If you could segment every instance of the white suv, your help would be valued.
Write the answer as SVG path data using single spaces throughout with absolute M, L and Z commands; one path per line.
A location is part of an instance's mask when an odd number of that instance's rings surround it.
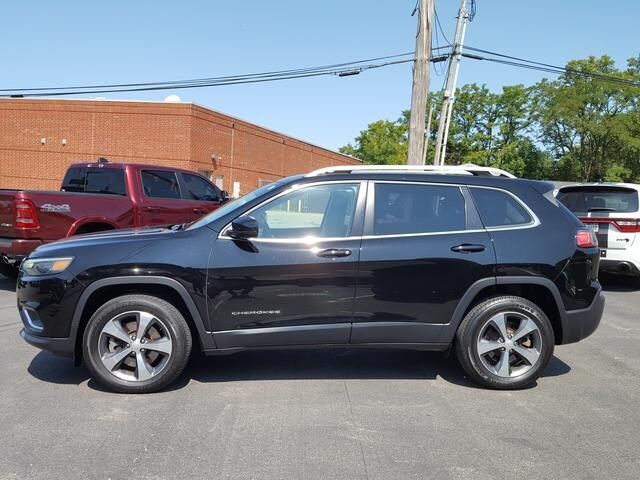
M 560 188 L 557 193 L 557 199 L 572 211 L 582 222 L 596 233 L 601 251 L 600 270 L 640 276 L 640 237 L 640 219 L 640 207 L 639 203 L 640 185 L 623 183 L 591 183 L 566 186 Z

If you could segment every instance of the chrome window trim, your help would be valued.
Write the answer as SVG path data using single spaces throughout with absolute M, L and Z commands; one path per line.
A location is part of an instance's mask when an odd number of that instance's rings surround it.
M 525 224 L 507 225 L 501 225 L 490 227 L 484 227 L 488 232 L 495 231 L 505 231 L 523 229 L 534 228 L 540 225 L 541 222 L 537 216 L 529 206 L 517 196 L 510 191 L 500 188 L 485 186 L 473 186 L 469 185 L 468 187 L 473 195 L 472 191 L 474 188 L 498 191 L 504 193 L 510 196 L 525 209 L 526 212 L 530 215 L 531 221 Z
M 448 235 L 452 234 L 457 235 L 471 233 L 482 233 L 486 231 L 485 229 L 469 229 L 467 230 L 457 230 L 437 232 L 410 233 L 402 234 L 395 234 L 373 235 L 365 235 L 361 237 L 365 240 L 391 238 L 420 237 L 425 236 L 431 236 Z
M 462 187 L 494 190 L 505 193 L 513 198 L 525 209 L 532 219 L 529 223 L 510 226 L 485 227 L 484 229 L 471 229 L 436 232 L 423 232 L 399 234 L 371 235 L 340 237 L 314 237 L 273 239 L 267 238 L 251 238 L 251 242 L 261 243 L 314 245 L 318 243 L 328 242 L 381 239 L 421 237 L 452 234 L 457 235 L 468 233 L 477 233 L 514 230 L 534 228 L 540 225 L 541 221 L 528 205 L 517 196 L 507 190 L 501 188 L 486 186 L 451 183 L 392 180 L 334 180 L 309 183 L 297 184 L 273 197 L 262 202 L 243 214 L 247 215 L 269 202 L 298 189 L 310 186 L 344 183 L 351 184 L 359 184 L 357 204 L 360 200 L 360 196 L 367 195 L 366 202 L 367 208 L 370 204 L 370 198 L 374 199 L 376 183 L 407 184 L 445 186 L 457 187 L 462 195 Z M 220 232 L 217 239 L 235 240 L 225 234 L 231 228 L 231 221 Z M 467 207 L 465 198 L 465 209 Z M 365 210 L 365 219 L 367 212 Z
M 336 184 L 351 184 L 358 185 L 358 193 L 355 204 L 357 206 L 360 201 L 362 196 L 366 195 L 366 180 L 358 180 L 353 179 L 349 180 L 342 180 L 324 181 L 296 184 L 282 192 L 265 200 L 241 215 L 249 215 L 254 211 L 271 202 L 285 195 L 307 187 Z M 349 240 L 362 238 L 359 236 L 350 236 L 348 237 L 313 237 L 291 238 L 252 238 L 250 242 L 275 243 L 291 243 L 312 244 L 326 241 Z M 236 240 L 226 235 L 226 233 L 231 227 L 233 219 L 219 232 L 218 239 L 231 240 Z

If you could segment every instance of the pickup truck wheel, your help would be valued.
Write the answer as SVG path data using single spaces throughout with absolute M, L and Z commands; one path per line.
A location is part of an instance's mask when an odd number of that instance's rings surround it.
M 555 342 L 553 330 L 549 320 L 543 311 L 537 306 L 524 298 L 513 296 L 500 296 L 487 299 L 475 307 L 466 315 L 458 329 L 455 346 L 458 359 L 464 369 L 473 380 L 485 387 L 504 390 L 524 388 L 533 384 L 542 373 L 552 356 Z
M 98 309 L 89 321 L 83 337 L 83 349 L 85 361 L 94 378 L 101 384 L 114 391 L 125 393 L 148 393 L 158 391 L 173 382 L 185 368 L 191 351 L 192 341 L 190 330 L 184 318 L 173 305 L 159 298 L 147 295 L 126 295 L 110 300 Z
M 10 279 L 16 279 L 18 275 L 19 271 L 19 268 L 15 266 L 7 264 L 0 260 L 0 274 L 4 275 Z

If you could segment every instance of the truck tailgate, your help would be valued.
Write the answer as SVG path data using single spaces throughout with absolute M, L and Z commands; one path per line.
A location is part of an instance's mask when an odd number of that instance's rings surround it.
M 15 213 L 14 208 L 14 201 L 19 191 L 15 190 L 0 190 L 0 238 L 16 238 L 16 232 L 14 228 Z

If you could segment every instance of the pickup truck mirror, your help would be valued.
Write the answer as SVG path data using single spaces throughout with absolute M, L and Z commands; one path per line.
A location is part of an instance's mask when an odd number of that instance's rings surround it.
M 257 237 L 259 233 L 259 228 L 258 221 L 254 218 L 250 216 L 240 216 L 233 221 L 230 229 L 227 234 L 234 239 L 247 239 Z
M 221 192 L 220 201 L 221 202 L 223 203 L 229 200 L 229 198 L 230 198 L 228 193 L 226 190 L 222 190 Z

